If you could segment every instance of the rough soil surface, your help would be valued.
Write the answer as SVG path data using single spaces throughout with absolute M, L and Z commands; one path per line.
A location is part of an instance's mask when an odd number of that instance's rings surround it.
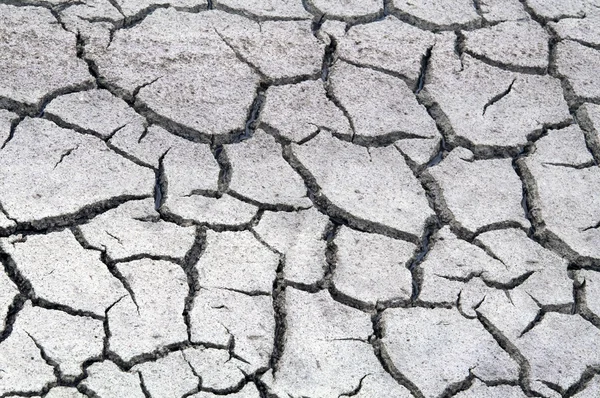
M 600 0 L 0 0 L 0 397 L 61 398 L 598 398 L 600 387 Z

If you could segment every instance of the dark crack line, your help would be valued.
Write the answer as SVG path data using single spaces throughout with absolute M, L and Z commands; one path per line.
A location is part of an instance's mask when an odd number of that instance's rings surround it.
M 426 51 L 421 60 L 421 67 L 416 87 L 414 91 L 415 94 L 419 94 L 424 87 L 426 81 L 427 73 L 432 52 L 434 45 L 431 45 Z
M 514 78 L 506 90 L 498 94 L 490 99 L 484 106 L 482 115 L 484 116 L 486 111 L 488 107 L 496 103 L 506 96 L 510 93 L 514 84 L 516 80 L 516 78 Z
M 359 393 L 362 388 L 363 384 L 363 382 L 367 377 L 371 375 L 372 374 L 367 374 L 360 378 L 358 385 L 352 390 L 346 393 L 343 393 L 338 396 L 338 398 L 355 396 Z
M 77 145 L 73 148 L 68 149 L 62 153 L 59 159 L 54 166 L 53 169 L 56 169 L 58 165 L 62 163 L 65 158 L 72 154 L 72 152 L 73 152 L 79 148 L 79 145 Z
M 158 211 L 164 204 L 167 197 L 168 181 L 166 177 L 164 165 L 164 159 L 170 150 L 170 147 L 160 156 L 159 161 L 158 168 L 155 173 L 154 200 L 155 210 Z
M 20 116 L 17 118 L 12 120 L 11 123 L 9 134 L 5 140 L 0 147 L 0 150 L 4 149 L 9 142 L 14 138 L 15 131 L 19 124 L 24 120 L 25 116 Z

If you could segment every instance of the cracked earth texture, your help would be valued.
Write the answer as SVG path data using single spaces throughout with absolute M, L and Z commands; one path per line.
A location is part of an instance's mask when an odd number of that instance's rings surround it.
M 0 331 L 0 397 L 98 398 L 409 398 L 600 398 L 600 0 L 0 0 Z

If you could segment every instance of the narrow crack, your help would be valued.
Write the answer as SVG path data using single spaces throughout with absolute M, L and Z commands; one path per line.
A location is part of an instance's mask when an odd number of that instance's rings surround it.
M 346 393 L 340 394 L 338 398 L 355 396 L 359 394 L 361 390 L 363 385 L 363 381 L 369 376 L 372 374 L 367 374 L 360 378 L 358 385 L 352 390 Z
M 135 293 L 128 280 L 119 270 L 116 262 L 109 257 L 105 248 L 99 249 L 89 244 L 85 238 L 80 228 L 75 226 L 70 228 L 75 238 L 82 248 L 95 251 L 99 253 L 99 260 L 104 263 L 111 275 L 117 279 L 128 293 L 130 298 L 136 307 L 138 313 L 139 315 L 139 307 L 135 297 Z
M 432 52 L 434 45 L 431 45 L 426 51 L 421 60 L 421 67 L 416 87 L 414 91 L 415 94 L 419 94 L 424 87 L 426 81 L 427 73 Z
M 280 258 L 276 272 L 276 277 L 274 281 L 271 294 L 272 298 L 275 321 L 275 329 L 273 345 L 273 349 L 270 356 L 269 362 L 269 366 L 272 370 L 274 378 L 279 369 L 279 362 L 283 355 L 285 348 L 285 343 L 287 327 L 287 322 L 286 318 L 287 314 L 286 305 L 286 287 L 284 277 L 285 259 L 283 255 Z
M 416 385 L 403 374 L 399 370 L 394 364 L 386 349 L 385 345 L 382 340 L 385 335 L 385 328 L 382 321 L 383 310 L 377 310 L 376 314 L 372 314 L 373 334 L 370 339 L 375 354 L 383 368 L 397 383 L 407 388 L 414 398 L 425 398 L 425 396 Z
M 514 78 L 506 90 L 498 94 L 493 97 L 484 105 L 482 115 L 485 116 L 486 111 L 488 107 L 496 103 L 502 99 L 509 94 L 512 90 L 512 88 L 516 80 L 516 78 Z
M 530 365 L 527 359 L 511 341 L 507 337 L 503 335 L 499 329 L 480 312 L 476 311 L 477 318 L 482 325 L 498 344 L 519 366 L 519 384 L 523 390 L 527 395 L 531 395 L 532 391 L 530 385 Z
M 8 136 L 7 137 L 0 147 L 0 150 L 4 149 L 9 142 L 14 138 L 14 136 L 16 129 L 20 123 L 24 120 L 25 116 L 20 116 L 17 118 L 12 120 Z
M 61 155 L 59 159 L 54 166 L 53 169 L 56 169 L 58 165 L 62 163 L 65 158 L 72 154 L 72 152 L 73 152 L 79 148 L 79 145 L 77 145 L 73 148 L 70 148 L 64 151 Z
M 165 201 L 167 196 L 168 182 L 165 172 L 164 167 L 164 158 L 168 153 L 170 149 L 169 147 L 161 156 L 160 155 L 158 168 L 155 172 L 156 178 L 155 176 L 154 199 L 155 210 L 158 211 L 163 205 Z
M 152 396 L 149 391 L 145 383 L 143 375 L 141 371 L 138 371 L 137 373 L 139 378 L 140 384 L 140 388 L 145 398 L 152 398 Z
M 434 237 L 442 226 L 435 220 L 431 220 L 426 226 L 419 245 L 416 249 L 412 257 L 406 262 L 406 268 L 410 270 L 412 278 L 412 285 L 411 302 L 413 303 L 417 301 L 422 287 L 423 279 L 423 272 L 420 265 L 426 258 L 434 243 Z

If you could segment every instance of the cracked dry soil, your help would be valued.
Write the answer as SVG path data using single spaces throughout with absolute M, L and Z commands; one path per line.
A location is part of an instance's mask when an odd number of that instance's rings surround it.
M 0 0 L 0 261 L 0 397 L 201 398 L 445 398 L 600 398 L 600 1 L 587 0 Z

